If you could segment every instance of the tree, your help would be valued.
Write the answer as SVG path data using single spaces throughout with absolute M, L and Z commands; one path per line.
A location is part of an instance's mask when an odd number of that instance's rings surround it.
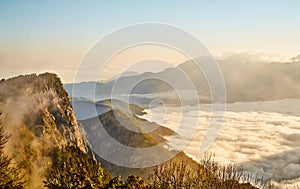
M 122 181 L 120 176 L 115 177 L 111 180 L 110 181 L 104 188 L 105 189 L 144 189 L 148 188 L 146 183 L 141 177 L 134 175 L 130 175 L 132 176 L 128 176 L 124 182 Z
M 52 166 L 48 168 L 46 175 L 46 179 L 44 182 L 45 187 L 52 189 L 94 189 L 103 188 L 106 183 L 112 178 L 110 174 L 100 166 L 100 164 L 93 159 L 87 154 L 79 149 L 78 147 L 72 146 L 68 146 L 60 148 L 56 147 L 51 151 Z
M 21 174 L 22 169 L 18 164 L 14 164 L 11 157 L 5 155 L 4 150 L 5 144 L 7 143 L 10 136 L 9 134 L 5 132 L 1 122 L 0 125 L 0 189 L 20 189 L 24 188 L 24 184 L 27 182 L 24 179 L 24 175 Z
M 124 183 L 124 188 L 131 189 L 143 189 L 147 188 L 146 182 L 140 177 L 139 176 L 131 175 L 132 176 L 128 176 Z
M 123 185 L 123 183 L 121 179 L 121 176 L 116 176 L 118 177 L 115 177 L 109 181 L 110 182 L 106 184 L 104 188 L 105 189 L 121 189 Z
M 161 189 L 194 188 L 200 189 L 204 188 L 219 189 L 224 189 L 228 188 L 233 189 L 258 189 L 249 183 L 252 179 L 247 175 L 243 171 L 242 167 L 232 165 L 222 166 L 217 162 L 213 160 L 211 156 L 210 157 L 202 159 L 197 166 L 191 167 L 185 162 L 171 162 L 157 166 L 156 167 L 153 173 L 150 177 L 150 188 Z

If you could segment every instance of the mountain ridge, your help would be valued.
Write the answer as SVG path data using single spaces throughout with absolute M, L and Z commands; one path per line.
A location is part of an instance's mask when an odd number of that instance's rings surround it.
M 129 104 L 123 101 L 116 99 L 105 99 L 100 101 L 96 101 L 96 102 L 92 100 L 84 98 L 79 98 L 73 97 L 71 100 L 72 105 L 74 110 L 75 111 L 77 120 L 84 120 L 95 117 L 108 111 L 114 109 L 118 109 L 128 113 L 131 113 L 137 115 L 144 115 L 145 113 L 144 109 L 139 106 L 135 104 Z
M 50 161 L 48 152 L 55 147 L 59 147 L 63 145 L 73 145 L 79 147 L 82 151 L 86 152 L 86 144 L 79 130 L 75 115 L 67 94 L 59 78 L 54 74 L 47 73 L 38 75 L 35 74 L 20 76 L 5 80 L 1 80 L 0 85 L 0 101 L 1 119 L 3 127 L 11 136 L 11 137 L 5 148 L 5 152 L 13 157 L 15 161 L 24 166 L 24 173 L 28 181 L 27 188 L 43 188 L 43 175 Z
M 196 166 L 197 164 L 193 159 L 189 157 L 183 152 L 173 151 L 168 149 L 167 146 L 161 145 L 166 142 L 164 136 L 178 135 L 175 132 L 167 128 L 148 121 L 130 114 L 118 110 L 114 109 L 96 117 L 85 120 L 79 121 L 85 132 L 97 159 L 105 169 L 115 176 L 120 175 L 124 178 L 133 174 L 138 175 L 147 180 L 149 175 L 156 166 L 149 166 L 142 168 L 132 168 L 126 167 L 109 162 L 107 158 L 102 157 L 103 153 L 107 157 L 112 157 L 109 159 L 117 159 L 113 156 L 120 153 L 124 159 L 131 164 L 135 164 L 137 162 L 155 160 L 160 160 L 159 155 L 165 158 L 160 159 L 162 160 L 167 157 L 167 161 L 161 161 L 160 163 L 180 162 L 184 161 L 192 166 Z M 127 154 L 123 149 L 113 145 L 103 135 L 104 131 L 108 133 L 108 137 L 126 146 L 136 148 L 143 148 L 158 147 L 150 154 L 140 154 L 139 152 Z M 140 159 L 146 155 L 147 159 Z
M 147 72 L 134 76 L 125 76 L 112 81 L 98 83 L 96 82 L 92 83 L 90 82 L 88 86 L 83 83 L 67 84 L 64 85 L 68 93 L 73 96 L 90 97 L 94 97 L 97 99 L 102 99 L 108 96 L 115 95 L 129 103 L 134 103 L 146 107 L 153 99 L 158 98 L 162 99 L 167 104 L 180 104 L 180 100 L 183 100 L 191 95 L 181 96 L 179 100 L 174 94 L 177 90 L 192 89 L 191 85 L 195 87 L 198 97 L 202 103 L 210 103 L 210 90 L 204 75 L 199 67 L 212 63 L 212 60 L 206 57 L 201 57 L 197 59 L 187 61 L 173 68 L 168 68 L 160 72 L 154 73 Z M 266 101 L 287 98 L 300 98 L 300 78 L 298 72 L 300 68 L 299 58 L 295 57 L 288 62 L 283 63 L 275 62 L 270 63 L 252 62 L 243 63 L 244 60 L 240 58 L 230 58 L 218 61 L 219 66 L 224 77 L 225 87 L 227 91 L 227 102 L 235 102 L 244 101 L 248 102 L 255 101 Z M 128 94 L 126 87 L 133 83 L 137 83 Z M 129 100 L 127 100 L 121 95 L 129 95 Z M 187 100 L 186 104 L 191 104 L 195 103 Z M 164 82 L 170 82 L 173 86 L 168 85 Z M 168 92 L 169 96 L 165 96 L 164 92 Z M 92 91 L 94 96 L 90 95 Z M 194 63 L 195 61 L 199 66 Z M 189 77 L 184 76 L 185 74 Z

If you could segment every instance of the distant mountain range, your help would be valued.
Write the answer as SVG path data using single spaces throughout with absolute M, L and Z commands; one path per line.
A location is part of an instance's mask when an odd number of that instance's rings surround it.
M 156 73 L 146 72 L 138 75 L 130 76 L 122 76 L 114 80 L 103 83 L 95 82 L 86 82 L 71 84 L 65 84 L 64 87 L 71 96 L 76 97 L 82 97 L 99 100 L 114 97 L 132 103 L 138 104 L 146 107 L 153 99 L 158 98 L 168 104 L 177 105 L 181 103 L 190 104 L 194 104 L 195 100 L 190 98 L 195 92 L 202 103 L 210 102 L 210 89 L 205 78 L 205 76 L 199 68 L 194 62 L 202 66 L 206 64 L 212 64 L 211 60 L 207 57 L 201 57 L 193 61 L 187 61 L 174 68 L 168 68 L 163 71 Z M 300 74 L 299 76 L 300 64 L 299 59 L 293 58 L 290 62 L 280 63 L 244 62 L 238 59 L 230 58 L 229 59 L 219 60 L 219 65 L 223 75 L 227 92 L 227 102 L 250 101 L 263 101 L 280 99 L 285 98 L 300 98 Z M 132 89 L 127 88 L 133 85 Z M 181 96 L 177 96 L 180 92 Z

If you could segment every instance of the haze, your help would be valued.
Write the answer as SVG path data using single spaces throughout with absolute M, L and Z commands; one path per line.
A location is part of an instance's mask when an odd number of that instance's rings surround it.
M 95 42 L 116 29 L 137 23 L 153 22 L 170 24 L 179 27 L 196 36 L 210 51 L 213 55 L 218 56 L 228 52 L 262 52 L 268 57 L 272 57 L 271 60 L 286 61 L 300 53 L 299 39 L 300 28 L 297 23 L 300 23 L 300 15 L 299 10 L 300 2 L 295 0 L 279 1 L 261 1 L 257 0 L 251 1 L 180 1 L 176 0 L 156 1 L 116 1 L 78 1 L 74 2 L 68 1 L 13 1 L 5 0 L 0 2 L 0 78 L 6 78 L 21 74 L 35 72 L 39 73 L 47 71 L 57 73 L 62 78 L 64 83 L 72 83 L 81 59 L 85 53 Z M 162 60 L 174 65 L 184 62 L 187 58 L 180 56 L 177 52 L 167 53 L 168 50 L 162 51 L 153 51 L 151 55 L 147 54 L 148 49 L 134 50 L 140 54 L 139 61 L 151 58 Z M 128 55 L 119 57 L 118 62 L 107 66 L 107 75 L 102 79 L 108 79 L 122 70 L 121 68 L 128 64 Z M 160 70 L 155 67 L 149 69 L 155 71 Z

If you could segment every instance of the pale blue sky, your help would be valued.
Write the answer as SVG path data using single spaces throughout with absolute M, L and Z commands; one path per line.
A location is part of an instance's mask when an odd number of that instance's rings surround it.
M 0 66 L 2 70 L 10 71 L 10 65 L 16 68 L 29 67 L 31 61 L 33 66 L 41 67 L 47 70 L 41 63 L 55 65 L 52 70 L 62 64 L 46 56 L 57 56 L 66 62 L 75 61 L 74 65 L 64 65 L 63 70 L 78 64 L 78 58 L 70 58 L 84 53 L 96 40 L 117 29 L 125 26 L 143 22 L 154 22 L 165 23 L 177 26 L 197 36 L 208 48 L 212 54 L 219 54 L 237 51 L 257 51 L 269 53 L 276 53 L 288 56 L 294 56 L 300 53 L 300 0 L 254 0 L 250 1 L 232 0 L 180 0 L 154 0 L 150 1 L 142 0 L 118 0 L 96 1 L 29 1 L 0 0 Z M 8 73 L 0 75 L 7 78 Z M 45 58 L 38 58 L 35 54 Z M 45 52 L 54 52 L 49 55 Z M 20 61 L 25 61 L 21 66 Z

